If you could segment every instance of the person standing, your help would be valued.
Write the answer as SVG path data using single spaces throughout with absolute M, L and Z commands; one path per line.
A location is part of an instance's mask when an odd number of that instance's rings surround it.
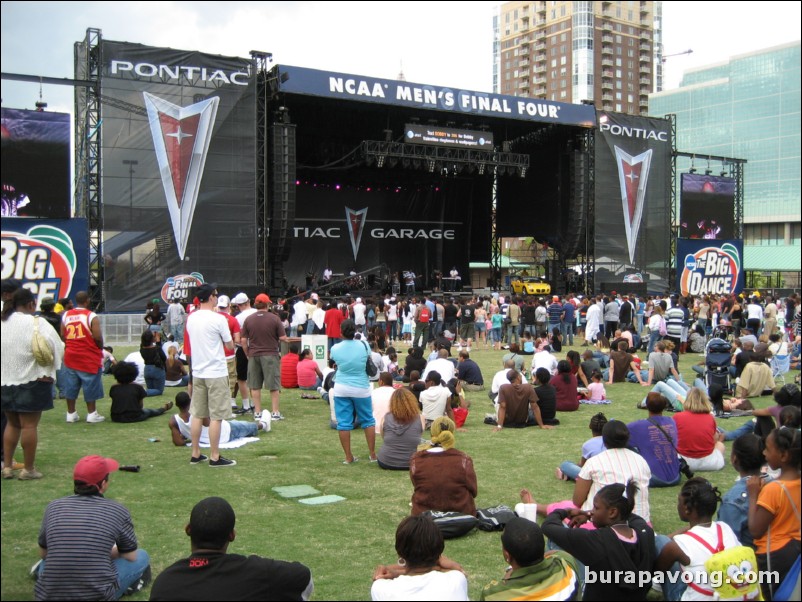
M 208 459 L 211 467 L 223 467 L 236 465 L 235 461 L 222 457 L 219 452 L 219 443 L 222 421 L 230 415 L 230 395 L 228 379 L 228 371 L 224 349 L 233 350 L 234 344 L 226 319 L 215 311 L 218 296 L 216 284 L 206 283 L 197 288 L 196 295 L 200 304 L 199 308 L 188 316 L 186 324 L 186 334 L 191 344 L 191 357 L 193 388 L 191 412 L 192 453 L 190 463 L 197 464 Z M 199 444 L 204 418 L 209 418 L 210 458 L 200 453 Z
M 61 365 L 64 346 L 57 333 L 47 321 L 33 316 L 36 308 L 36 299 L 29 289 L 19 288 L 14 292 L 10 301 L 4 305 L 2 316 L 2 409 L 7 420 L 3 435 L 3 456 L 6 462 L 1 474 L 4 479 L 14 478 L 14 452 L 21 439 L 24 456 L 24 467 L 17 477 L 21 480 L 39 479 L 44 475 L 35 469 L 35 458 L 38 440 L 38 425 L 43 411 L 53 409 L 53 385 L 57 370 Z M 53 363 L 48 366 L 40 366 L 33 355 L 32 342 L 34 329 L 45 339 L 53 355 Z
M 242 408 L 233 412 L 236 414 L 243 414 L 253 410 L 250 399 L 250 394 L 247 383 L 248 359 L 243 350 L 241 345 L 237 345 L 235 354 L 237 383 L 239 392 L 242 398 Z M 240 330 L 240 334 L 245 321 L 250 315 L 256 313 L 256 309 L 251 307 L 249 298 L 244 292 L 240 292 L 232 298 L 231 305 L 236 307 L 238 311 L 235 316 L 239 324 Z
M 337 364 L 337 373 L 333 395 L 338 434 L 345 456 L 344 464 L 351 464 L 357 461 L 351 450 L 351 431 L 354 427 L 354 416 L 358 418 L 365 434 L 371 463 L 377 461 L 375 450 L 375 422 L 372 409 L 372 399 L 369 381 L 366 369 L 366 363 L 371 353 L 366 343 L 360 340 L 354 340 L 356 329 L 355 323 L 350 319 L 342 322 L 340 328 L 343 341 L 333 346 L 331 350 L 331 357 Z
M 174 298 L 168 307 L 167 312 L 167 318 L 169 329 L 174 341 L 182 345 L 184 341 L 184 335 L 186 312 L 179 298 Z
M 254 418 L 259 421 L 262 416 L 261 391 L 263 384 L 271 393 L 271 419 L 276 421 L 285 419 L 279 409 L 280 381 L 280 341 L 289 341 L 285 329 L 279 317 L 266 309 L 271 300 L 267 294 L 261 293 L 255 297 L 256 312 L 245 320 L 241 334 L 242 348 L 249 359 L 248 368 L 248 383 L 254 408 Z
M 46 508 L 38 539 L 39 550 L 42 560 L 38 565 L 35 592 L 35 600 L 116 600 L 123 596 L 130 588 L 139 591 L 150 578 L 150 558 L 145 550 L 139 549 L 130 512 L 123 505 L 103 497 L 109 486 L 110 474 L 120 468 L 116 460 L 95 455 L 81 458 L 75 466 L 73 473 L 74 495 L 52 501 Z
M 96 400 L 103 398 L 102 371 L 102 357 L 103 339 L 99 317 L 89 309 L 90 300 L 87 292 L 81 291 L 76 294 L 75 301 L 77 308 L 65 311 L 62 319 L 61 336 L 65 343 L 64 367 L 62 375 L 64 392 L 67 403 L 67 413 L 66 422 L 71 423 L 77 422 L 81 419 L 76 409 L 76 400 L 79 392 L 82 388 L 88 412 L 86 423 L 101 423 L 106 419 L 96 411 Z

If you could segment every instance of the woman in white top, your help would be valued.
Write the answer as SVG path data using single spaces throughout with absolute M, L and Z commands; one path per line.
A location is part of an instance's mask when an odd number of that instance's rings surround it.
M 14 479 L 14 453 L 21 440 L 24 457 L 24 467 L 18 476 L 19 480 L 42 479 L 42 474 L 34 466 L 38 437 L 38 425 L 43 411 L 53 409 L 53 385 L 57 369 L 61 368 L 64 346 L 58 334 L 45 318 L 34 318 L 36 300 L 30 289 L 20 288 L 13 293 L 13 297 L 5 302 L 2 314 L 2 408 L 8 420 L 4 435 L 4 457 L 6 464 L 1 473 L 4 479 Z M 33 339 L 35 329 L 53 354 L 53 362 L 46 366 L 39 365 L 33 353 Z
M 679 570 L 687 576 L 673 575 L 663 581 L 663 593 L 666 600 L 701 601 L 726 600 L 749 600 L 756 599 L 760 591 L 757 584 L 746 584 L 741 595 L 731 598 L 721 598 L 719 593 L 714 591 L 708 582 L 705 562 L 713 555 L 713 551 L 733 548 L 741 545 L 728 523 L 712 521 L 721 498 L 718 489 L 704 478 L 696 477 L 686 481 L 678 497 L 678 513 L 681 520 L 690 526 L 669 536 L 657 535 L 655 545 L 659 552 L 655 570 L 675 573 Z M 757 573 L 757 565 L 750 568 Z M 743 561 L 738 568 L 743 569 Z
M 426 515 L 417 515 L 404 518 L 397 528 L 395 549 L 399 557 L 398 565 L 379 565 L 374 573 L 371 594 L 371 600 L 436 600 L 440 601 L 453 600 L 468 600 L 468 589 L 467 580 L 460 565 L 443 556 L 444 542 L 441 532 L 432 519 Z

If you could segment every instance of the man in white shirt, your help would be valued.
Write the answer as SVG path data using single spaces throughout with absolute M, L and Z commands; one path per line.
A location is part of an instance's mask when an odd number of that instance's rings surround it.
M 353 306 L 352 305 L 352 310 L 355 324 L 360 332 L 366 332 L 366 307 L 361 297 L 357 297 Z
M 196 295 L 200 303 L 200 308 L 188 316 L 186 326 L 186 334 L 190 341 L 193 383 L 193 393 L 190 411 L 192 418 L 191 424 L 192 446 L 191 464 L 197 464 L 209 459 L 209 466 L 216 467 L 234 466 L 237 462 L 222 457 L 219 452 L 219 443 L 222 423 L 230 414 L 230 395 L 228 379 L 228 369 L 223 348 L 234 349 L 233 339 L 226 318 L 214 311 L 218 297 L 217 288 L 215 284 L 206 283 L 197 288 Z M 210 457 L 201 454 L 199 444 L 204 418 L 209 418 Z
M 455 367 L 454 363 L 450 361 L 447 349 L 440 349 L 438 352 L 438 358 L 429 362 L 428 363 L 421 379 L 425 381 L 427 377 L 431 372 L 435 371 L 439 373 L 443 380 L 447 383 L 454 377 L 455 371 Z
M 243 414 L 253 409 L 250 400 L 250 391 L 247 384 L 248 359 L 240 344 L 236 348 L 236 366 L 238 389 L 242 398 L 242 409 L 233 411 L 236 414 Z M 248 296 L 244 292 L 240 292 L 231 299 L 231 307 L 238 307 L 238 312 L 235 316 L 239 324 L 241 330 L 247 317 L 257 312 L 256 309 L 251 307 Z
M 543 351 L 536 352 L 533 356 L 531 367 L 531 374 L 534 375 L 539 368 L 546 368 L 552 375 L 556 375 L 558 362 L 557 358 L 546 349 L 541 350 Z
M 304 333 L 304 332 L 308 317 L 307 310 L 307 305 L 302 298 L 299 297 L 293 306 L 293 314 L 291 324 L 291 336 L 297 337 Z

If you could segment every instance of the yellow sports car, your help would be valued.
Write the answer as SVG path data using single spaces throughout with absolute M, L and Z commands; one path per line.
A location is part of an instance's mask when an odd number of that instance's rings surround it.
M 520 295 L 536 295 L 538 296 L 551 294 L 551 285 L 539 277 L 529 277 L 513 276 L 510 282 L 513 293 Z

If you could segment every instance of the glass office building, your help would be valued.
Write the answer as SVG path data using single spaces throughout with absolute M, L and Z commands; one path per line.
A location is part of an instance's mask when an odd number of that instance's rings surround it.
M 763 277 L 762 286 L 781 287 L 799 287 L 800 257 L 800 160 L 800 88 L 801 78 L 800 41 L 732 57 L 724 62 L 686 71 L 678 89 L 652 94 L 649 99 L 649 113 L 655 117 L 675 113 L 677 125 L 677 150 L 697 154 L 694 160 L 679 158 L 677 165 L 678 174 L 686 172 L 693 166 L 700 174 L 708 170 L 717 175 L 728 170 L 726 164 L 707 161 L 707 154 L 748 160 L 744 168 L 744 217 L 745 267 L 749 281 L 749 273 Z

